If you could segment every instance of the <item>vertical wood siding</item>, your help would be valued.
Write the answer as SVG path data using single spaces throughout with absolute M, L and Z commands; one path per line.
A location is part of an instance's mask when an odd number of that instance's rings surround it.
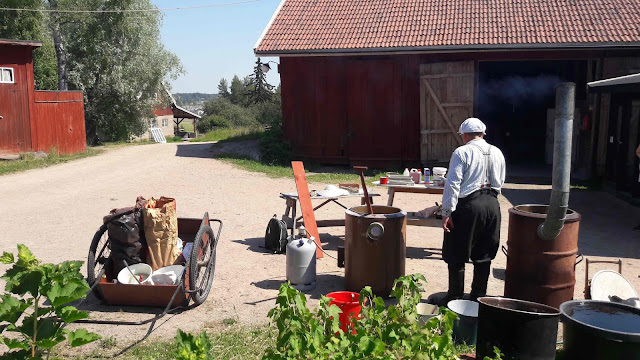
M 0 124 L 0 153 L 17 153 L 29 151 L 31 147 L 31 134 L 29 120 L 29 94 L 33 86 L 33 80 L 27 75 L 32 72 L 31 47 L 0 45 L 0 67 L 8 67 L 13 69 L 14 73 L 14 83 L 0 83 Z
M 35 91 L 35 101 L 32 114 L 32 135 L 33 151 L 41 151 L 48 152 L 55 148 L 61 154 L 78 153 L 86 150 L 85 124 L 83 98 L 83 92 Z

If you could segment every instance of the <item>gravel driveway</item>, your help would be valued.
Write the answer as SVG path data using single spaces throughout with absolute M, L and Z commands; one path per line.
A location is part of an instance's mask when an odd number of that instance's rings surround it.
M 0 250 L 15 251 L 16 243 L 25 243 L 42 261 L 55 263 L 68 260 L 86 259 L 91 238 L 111 208 L 132 206 L 137 195 L 158 197 L 162 195 L 177 198 L 178 217 L 201 217 L 206 210 L 211 217 L 224 220 L 224 227 L 218 249 L 217 267 L 211 293 L 204 305 L 162 319 L 150 337 L 172 338 L 177 328 L 193 332 L 203 326 L 218 327 L 224 319 L 233 318 L 244 324 L 267 323 L 267 311 L 273 306 L 278 287 L 285 278 L 285 256 L 265 253 L 261 247 L 267 222 L 273 214 L 282 215 L 284 203 L 278 193 L 295 191 L 294 178 L 272 179 L 260 174 L 246 172 L 223 162 L 211 158 L 210 143 L 177 144 L 173 143 L 125 147 L 107 151 L 103 154 L 44 169 L 38 169 L 0 177 Z M 623 274 L 640 290 L 640 256 L 639 235 L 630 230 L 640 219 L 640 214 L 637 209 L 605 193 L 581 191 L 572 193 L 570 206 L 583 214 L 579 248 L 590 257 L 624 258 Z M 426 295 L 447 289 L 446 266 L 439 256 L 442 234 L 434 220 L 434 227 L 407 227 L 407 273 L 422 272 L 428 280 Z M 506 244 L 510 200 L 516 204 L 548 201 L 549 186 L 509 184 L 500 199 L 503 213 L 502 242 Z M 344 270 L 337 267 L 335 260 L 326 257 L 318 262 L 318 288 L 310 295 L 314 304 L 322 294 L 341 289 Z M 155 309 L 106 307 L 89 300 L 87 309 L 92 311 L 92 317 L 104 319 L 137 320 L 148 318 Z M 100 325 L 87 327 L 105 336 L 114 336 L 121 347 L 146 334 L 147 326 L 125 327 Z M 441 200 L 438 195 L 397 194 L 395 205 L 409 211 L 416 211 Z M 493 264 L 493 275 L 490 279 L 489 293 L 501 295 L 506 257 L 500 253 Z M 329 254 L 335 256 L 336 246 L 342 243 L 343 228 L 321 228 L 321 237 Z M 318 219 L 339 218 L 344 215 L 340 208 L 327 206 L 315 214 Z M 584 267 L 583 263 L 577 267 L 575 298 L 582 298 Z M 383 194 L 376 203 L 386 203 L 386 193 L 380 189 L 372 189 Z M 467 266 L 467 293 L 469 289 L 472 268 Z M 310 184 L 310 189 L 323 189 L 326 184 Z M 359 204 L 356 199 L 346 206 Z M 0 266 L 0 274 L 7 268 Z

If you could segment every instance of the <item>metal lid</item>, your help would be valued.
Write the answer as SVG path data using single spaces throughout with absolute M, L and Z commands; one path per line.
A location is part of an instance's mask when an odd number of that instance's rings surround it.
M 620 274 L 612 270 L 601 270 L 594 275 L 591 282 L 591 288 L 590 292 L 592 300 L 611 301 L 611 296 L 616 296 L 623 300 L 635 298 L 638 299 L 638 294 L 628 280 L 627 280 Z

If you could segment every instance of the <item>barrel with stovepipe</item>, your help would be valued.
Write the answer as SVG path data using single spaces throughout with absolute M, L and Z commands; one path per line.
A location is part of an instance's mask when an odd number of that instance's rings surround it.
M 575 268 L 578 249 L 578 238 L 580 214 L 568 208 L 571 164 L 571 146 L 575 97 L 575 83 L 560 83 L 556 90 L 556 101 L 552 182 L 552 189 L 549 205 L 531 204 L 515 206 L 509 210 L 509 221 L 507 260 L 504 296 L 510 298 L 524 300 L 543 304 L 557 308 L 564 302 L 573 299 L 575 283 Z
M 370 205 L 362 172 L 366 168 L 356 167 L 360 174 L 367 205 L 353 207 L 345 211 L 345 286 L 347 290 L 357 292 L 366 286 L 370 286 L 374 294 L 383 297 L 389 296 L 395 280 L 405 274 L 406 244 L 406 212 L 396 207 L 376 205 Z

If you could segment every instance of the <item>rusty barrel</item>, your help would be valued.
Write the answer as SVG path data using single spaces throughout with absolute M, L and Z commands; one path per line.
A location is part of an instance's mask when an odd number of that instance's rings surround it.
M 388 297 L 392 289 L 394 280 L 405 274 L 406 244 L 406 212 L 394 207 L 377 205 L 373 205 L 373 214 L 368 214 L 366 206 L 357 206 L 345 211 L 345 285 L 347 290 L 357 292 L 366 286 L 371 286 L 373 293 L 379 296 Z
M 545 221 L 548 205 L 519 205 L 509 209 L 508 247 L 504 297 L 540 303 L 559 308 L 560 304 L 573 299 L 575 280 L 575 272 L 580 214 L 568 208 L 563 229 L 555 240 L 545 240 L 540 238 L 537 233 L 537 227 Z

